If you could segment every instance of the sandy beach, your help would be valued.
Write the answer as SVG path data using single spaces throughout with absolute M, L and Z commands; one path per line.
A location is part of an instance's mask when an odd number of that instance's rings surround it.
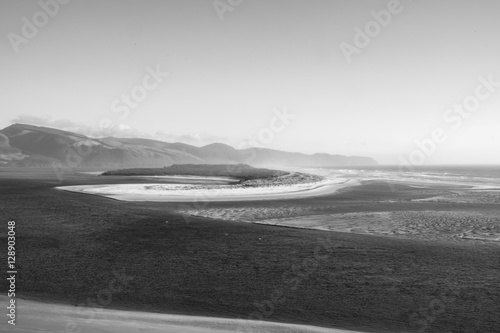
M 318 327 L 261 321 L 218 318 L 196 316 L 176 315 L 97 308 L 45 303 L 21 299 L 17 299 L 17 306 L 18 316 L 15 326 L 8 324 L 3 320 L 0 324 L 1 331 L 16 333 L 27 333 L 40 332 L 63 333 L 77 332 L 108 333 L 114 332 L 127 333 L 165 333 L 169 332 L 176 333 L 180 332 L 195 333 L 241 332 L 268 333 L 362 333 L 353 331 Z M 8 300 L 6 296 L 0 296 L 0 300 L 3 305 L 7 304 Z
M 149 183 L 143 184 L 80 185 L 56 187 L 61 190 L 89 194 L 99 195 L 123 201 L 146 201 L 179 202 L 203 201 L 207 202 L 218 201 L 244 201 L 290 199 L 304 198 L 332 194 L 342 188 L 359 184 L 358 180 L 343 178 L 325 178 L 317 181 L 280 184 L 253 185 L 249 186 L 231 185 L 208 185 Z M 205 180 L 215 180 L 206 176 Z M 170 177 L 162 177 L 164 181 Z M 197 176 L 197 180 L 202 179 Z

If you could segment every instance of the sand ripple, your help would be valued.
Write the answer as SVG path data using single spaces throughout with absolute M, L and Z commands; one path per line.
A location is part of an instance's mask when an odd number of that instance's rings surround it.
M 182 213 L 197 216 L 243 222 L 248 222 L 281 226 L 286 227 L 314 229 L 318 230 L 367 234 L 427 240 L 438 240 L 459 241 L 472 240 L 486 242 L 500 242 L 500 218 L 495 213 L 481 212 L 451 211 L 406 211 L 335 213 L 331 214 L 317 214 L 295 207 L 281 207 L 277 208 L 260 208 L 230 209 L 214 208 L 181 211 Z

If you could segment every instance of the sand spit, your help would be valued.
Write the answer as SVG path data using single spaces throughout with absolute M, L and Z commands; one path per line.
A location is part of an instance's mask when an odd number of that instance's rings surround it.
M 76 173 L 87 175 L 95 176 L 99 176 L 104 172 L 106 171 L 80 171 L 82 172 L 78 172 Z
M 145 184 L 119 184 L 64 186 L 56 188 L 63 190 L 82 193 L 99 195 L 115 199 L 127 201 L 155 201 L 170 202 L 217 201 L 239 201 L 285 199 L 300 198 L 330 194 L 342 188 L 359 184 L 357 180 L 342 178 L 332 178 L 326 179 L 318 176 L 299 173 L 268 179 L 249 180 L 235 185 L 168 184 L 149 183 Z
M 16 302 L 17 306 L 16 326 L 8 324 L 4 319 L 0 324 L 0 330 L 15 333 L 24 333 L 47 332 L 58 333 L 77 332 L 110 333 L 114 332 L 121 333 L 176 333 L 180 332 L 195 333 L 235 332 L 274 333 L 298 333 L 302 332 L 313 333 L 357 333 L 352 331 L 309 326 L 269 322 L 192 316 L 163 314 L 105 309 L 99 308 L 83 308 L 67 305 L 42 303 L 18 298 Z M 5 305 L 8 301 L 7 296 L 0 296 L 1 303 Z

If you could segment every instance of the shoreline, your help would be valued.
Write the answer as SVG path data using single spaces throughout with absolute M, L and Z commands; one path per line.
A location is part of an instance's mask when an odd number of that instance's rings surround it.
M 20 314 L 16 321 L 21 320 L 15 326 L 2 322 L 1 327 L 9 327 L 13 333 L 28 333 L 42 331 L 54 332 L 83 331 L 118 331 L 124 333 L 139 333 L 144 329 L 152 333 L 175 332 L 205 333 L 228 332 L 245 332 L 249 331 L 257 333 L 274 332 L 278 333 L 293 332 L 318 333 L 364 333 L 362 332 L 335 328 L 261 320 L 238 319 L 193 315 L 148 312 L 126 309 L 84 307 L 69 305 L 61 303 L 51 303 L 32 300 L 26 298 L 16 297 L 16 307 Z M 8 302 L 8 296 L 0 295 L 0 303 Z
M 444 182 L 433 184 L 423 181 L 366 177 L 351 178 L 320 175 L 311 175 L 299 172 L 294 172 L 288 175 L 269 179 L 250 180 L 249 184 L 222 185 L 162 184 L 154 183 L 84 185 L 57 187 L 55 189 L 85 194 L 89 194 L 121 201 L 151 202 L 232 202 L 301 199 L 331 195 L 337 193 L 344 188 L 375 183 L 383 183 L 408 186 L 417 190 L 435 190 L 435 194 L 429 193 L 423 197 L 416 197 L 405 199 L 415 203 L 438 202 L 479 204 L 499 203 L 500 199 L 497 191 L 491 190 L 497 185 L 471 184 Z M 233 221 L 324 231 L 413 239 L 461 242 L 500 244 L 500 231 L 493 221 L 494 217 L 479 212 L 457 213 L 452 211 L 432 212 L 420 212 L 416 209 L 402 213 L 389 211 L 381 212 L 377 211 L 339 214 L 335 211 L 327 211 L 320 214 L 316 212 L 303 212 L 297 216 L 293 210 L 276 209 L 272 211 L 268 209 L 252 209 L 242 212 L 237 209 L 227 208 L 208 207 L 195 209 L 181 210 L 182 214 Z M 423 221 L 417 225 L 411 223 L 412 218 Z M 456 226 L 453 222 L 460 221 L 460 227 Z M 387 200 L 397 205 L 397 200 Z
M 85 194 L 90 194 L 125 201 L 179 202 L 204 201 L 208 202 L 221 201 L 256 201 L 306 198 L 334 193 L 343 188 L 361 184 L 358 180 L 346 178 L 327 178 L 311 175 L 297 173 L 292 176 L 277 177 L 271 181 L 264 179 L 252 180 L 238 184 L 199 185 L 189 184 L 146 183 L 134 184 L 112 184 L 90 185 L 59 186 L 55 189 Z M 203 180 L 212 180 L 209 176 Z

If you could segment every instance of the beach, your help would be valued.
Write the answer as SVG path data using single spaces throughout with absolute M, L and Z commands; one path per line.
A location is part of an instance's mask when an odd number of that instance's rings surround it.
M 125 184 L 81 185 L 56 187 L 61 190 L 89 194 L 99 195 L 119 200 L 130 201 L 188 202 L 199 201 L 209 202 L 220 201 L 245 201 L 291 199 L 295 199 L 332 194 L 340 189 L 358 184 L 357 180 L 342 178 L 321 178 L 316 176 L 300 173 L 294 173 L 283 177 L 277 177 L 271 181 L 263 181 L 255 180 L 247 181 L 243 184 L 227 184 L 228 179 L 223 179 L 216 177 L 193 177 L 196 181 L 215 182 L 215 184 L 177 184 L 155 183 Z M 176 177 L 164 176 L 160 178 L 166 183 L 171 179 L 182 179 L 189 183 L 190 177 Z M 216 183 L 222 179 L 225 183 Z M 148 180 L 152 177 L 143 177 Z
M 117 332 L 124 333 L 177 333 L 181 332 L 194 333 L 252 332 L 257 333 L 363 333 L 354 331 L 328 328 L 253 320 L 244 320 L 210 317 L 162 314 L 147 312 L 117 310 L 91 307 L 82 307 L 59 304 L 54 304 L 18 299 L 17 310 L 20 314 L 16 326 L 10 325 L 2 321 L 0 325 L 6 332 L 19 333 L 47 332 L 56 333 L 86 332 L 99 333 Z M 0 296 L 0 303 L 7 304 L 8 300 L 6 296 Z

